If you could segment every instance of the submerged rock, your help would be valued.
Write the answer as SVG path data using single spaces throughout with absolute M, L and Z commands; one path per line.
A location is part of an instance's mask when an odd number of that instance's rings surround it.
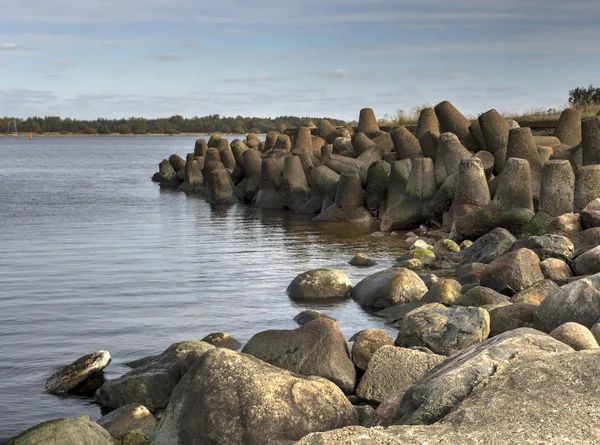
M 201 341 L 208 343 L 214 346 L 234 350 L 241 348 L 241 343 L 233 337 L 226 333 L 219 332 L 217 333 L 212 333 L 204 337 Z
M 318 311 L 310 309 L 311 310 L 306 310 L 301 312 L 294 317 L 295 322 L 302 326 L 312 321 L 322 318 L 326 318 L 335 321 L 334 319 Z
M 44 391 L 51 394 L 63 394 L 73 392 L 93 392 L 102 385 L 103 381 L 102 371 L 111 363 L 111 357 L 108 351 L 98 351 L 91 354 L 81 357 L 74 362 L 56 371 L 46 382 Z
M 270 365 L 250 356 L 223 349 L 216 349 L 203 356 L 192 368 L 177 387 L 162 420 L 154 445 L 262 445 L 278 441 L 295 441 L 312 432 L 329 430 L 359 423 L 356 412 L 339 388 L 325 379 L 314 377 L 302 377 Z
M 371 258 L 364 254 L 360 253 L 357 253 L 349 262 L 349 264 L 354 266 L 363 267 L 368 267 L 373 266 L 377 264 L 376 260 Z

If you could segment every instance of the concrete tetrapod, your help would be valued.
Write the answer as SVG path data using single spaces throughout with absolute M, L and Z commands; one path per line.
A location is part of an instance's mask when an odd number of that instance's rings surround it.
M 582 126 L 582 139 L 581 143 L 582 161 L 584 166 L 600 164 L 600 117 L 592 117 L 594 118 L 584 119 L 581 124 Z
M 365 108 L 360 110 L 358 126 L 358 132 L 364 133 L 369 137 L 374 137 L 378 136 L 380 131 L 374 112 L 371 108 Z
M 542 171 L 542 177 L 540 193 L 540 202 L 539 211 L 554 217 L 573 212 L 575 176 L 568 160 L 553 160 L 544 163 Z
M 440 125 L 440 129 L 441 133 L 448 132 L 455 134 L 464 146 L 473 151 L 478 151 L 478 148 L 474 139 L 469 130 L 471 122 L 463 115 L 448 101 L 443 101 L 435 106 L 434 109 Z
M 556 137 L 564 144 L 570 147 L 580 144 L 582 140 L 582 121 L 581 111 L 573 108 L 568 108 L 562 112 L 557 126 L 553 134 Z
M 370 223 L 374 221 L 373 217 L 363 204 L 364 198 L 364 194 L 360 178 L 357 171 L 344 171 L 340 177 L 334 204 L 326 209 L 313 220 L 318 221 L 345 222 L 349 221 L 365 223 Z
M 478 120 L 479 122 L 483 137 L 485 141 L 486 150 L 494 155 L 495 160 L 494 173 L 497 175 L 501 173 L 505 163 L 510 127 L 509 123 L 493 108 L 479 116 Z
M 428 205 L 437 190 L 433 161 L 429 158 L 416 158 L 411 160 L 410 174 L 406 182 L 406 186 L 403 192 L 401 186 L 405 172 L 397 171 L 391 174 L 385 210 L 381 220 L 380 230 L 384 231 L 412 229 L 429 220 L 431 216 Z M 405 167 L 406 163 L 397 165 Z M 398 177 L 397 173 L 402 173 Z
M 405 126 L 401 126 L 391 131 L 390 135 L 399 160 L 404 159 L 410 159 L 418 157 L 423 157 L 419 141 Z
M 574 206 L 574 212 L 580 212 L 591 202 L 600 196 L 600 165 L 588 165 L 583 167 L 582 167 L 575 172 Z
M 510 129 L 507 148 L 506 159 L 515 158 L 525 159 L 529 162 L 531 181 L 531 186 L 533 197 L 539 199 L 540 195 L 540 191 L 542 168 L 542 163 L 533 138 L 533 135 L 530 128 L 526 127 L 524 128 Z
M 419 141 L 421 148 L 424 157 L 435 159 L 437 150 L 437 141 L 440 135 L 439 122 L 433 108 L 423 108 L 420 113 L 415 135 Z

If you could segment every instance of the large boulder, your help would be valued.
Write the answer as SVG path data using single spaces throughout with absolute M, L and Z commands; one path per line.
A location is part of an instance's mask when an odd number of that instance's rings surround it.
M 535 252 L 541 261 L 551 258 L 559 259 L 566 262 L 570 261 L 573 256 L 575 248 L 572 242 L 567 237 L 551 234 L 536 236 L 531 236 L 517 241 L 511 246 L 511 252 L 523 248 L 525 248 Z
M 558 288 L 557 284 L 551 280 L 547 279 L 540 281 L 517 293 L 512 296 L 510 301 L 513 303 L 525 303 L 537 306 L 552 292 Z
M 539 355 L 565 351 L 573 351 L 570 347 L 541 332 L 527 328 L 521 328 L 500 335 L 466 349 L 449 358 L 422 379 L 409 388 L 402 400 L 398 413 L 398 424 L 429 424 L 440 420 L 462 401 L 469 396 L 477 386 L 507 366 L 510 362 L 527 354 Z
M 445 356 L 410 349 L 391 346 L 384 346 L 375 352 L 364 375 L 361 380 L 356 390 L 356 394 L 360 399 L 371 402 L 381 403 L 390 395 L 402 388 L 408 387 L 420 379 L 428 372 L 444 360 Z
M 363 370 L 366 370 L 371 359 L 377 350 L 386 345 L 393 345 L 394 341 L 387 332 L 377 329 L 369 329 L 361 331 L 357 336 L 352 347 L 352 359 L 356 367 Z
M 462 285 L 458 281 L 451 279 L 444 279 L 432 285 L 426 294 L 422 297 L 421 301 L 428 303 L 440 303 L 448 305 L 452 305 L 457 303 L 461 296 Z
M 545 278 L 554 281 L 558 281 L 567 279 L 573 276 L 573 273 L 568 264 L 560 260 L 554 258 L 550 258 L 540 262 L 540 267 L 543 273 Z
M 461 264 L 478 263 L 483 263 L 488 264 L 497 258 L 507 253 L 516 241 L 515 237 L 505 229 L 501 228 L 496 228 L 487 234 L 479 238 L 469 247 L 464 251 L 464 255 Z
M 174 392 L 152 445 L 261 445 L 277 441 L 295 441 L 312 432 L 325 431 L 358 423 L 357 413 L 342 392 L 332 383 L 324 379 L 315 377 L 303 377 L 270 365 L 250 356 L 225 349 L 216 349 L 200 358 L 181 381 Z
M 188 341 L 173 344 L 167 350 L 117 379 L 107 381 L 95 394 L 95 399 L 101 404 L 111 409 L 134 403 L 142 404 L 152 412 L 166 407 L 169 401 L 172 392 L 184 373 L 188 354 L 193 353 L 199 356 L 215 347 L 202 341 Z
M 563 286 L 549 294 L 541 303 L 535 312 L 534 317 L 534 326 L 538 329 L 548 333 L 566 322 L 575 322 L 590 328 L 600 319 L 600 274 L 596 274 Z
M 140 430 L 148 437 L 153 437 L 158 423 L 157 419 L 151 414 L 147 408 L 139 404 L 129 404 L 121 407 L 100 418 L 97 423 L 108 431 L 114 438 L 119 439 L 123 437 L 131 431 Z
M 410 312 L 403 318 L 395 344 L 399 346 L 407 347 L 420 346 L 426 347 L 435 353 L 448 356 L 456 352 L 483 341 L 488 337 L 490 326 L 489 314 L 485 309 L 470 307 L 446 307 L 441 304 L 433 303 L 425 305 Z
M 378 272 L 363 279 L 352 290 L 352 296 L 357 302 L 363 306 L 378 308 L 384 308 L 414 301 L 418 301 L 428 290 L 425 284 L 417 274 L 407 269 L 401 268 L 392 268 Z
M 599 347 L 598 343 L 590 330 L 584 326 L 580 324 L 572 322 L 568 322 L 554 329 L 549 335 L 558 340 L 570 346 L 577 351 L 587 349 L 598 349 Z
M 74 392 L 85 392 L 89 390 L 94 391 L 103 383 L 103 370 L 111 363 L 111 357 L 108 351 L 98 351 L 82 357 L 70 364 L 56 371 L 46 382 L 44 390 L 48 393 L 53 394 L 64 394 Z M 100 385 L 96 386 L 99 381 Z
M 508 296 L 511 296 L 535 283 L 544 279 L 544 277 L 539 265 L 540 261 L 537 255 L 533 251 L 523 248 L 508 253 L 490 263 L 481 276 L 481 285 L 490 288 Z
M 66 418 L 48 421 L 33 427 L 8 441 L 6 445 L 113 445 L 114 443 L 110 434 L 103 428 L 96 423 L 90 421 L 88 416 L 84 416 L 74 419 Z
M 324 377 L 338 385 L 345 393 L 350 394 L 354 389 L 356 382 L 356 372 L 352 361 L 349 356 L 346 341 L 337 323 L 331 319 L 322 318 L 313 321 L 294 330 L 272 330 L 261 332 L 253 336 L 244 347 L 242 352 L 251 355 L 271 364 L 298 374 Z
M 458 299 L 457 304 L 464 306 L 473 306 L 478 307 L 488 305 L 504 305 L 510 303 L 509 298 L 489 288 L 481 286 L 476 286 L 470 289 Z
M 571 262 L 571 267 L 576 275 L 590 275 L 595 274 L 600 272 L 600 245 L 587 251 L 576 258 Z
M 350 281 L 344 272 L 338 269 L 315 269 L 300 274 L 291 282 L 286 291 L 291 298 L 298 299 L 318 299 L 341 298 L 349 296 L 352 286 Z
M 495 374 L 485 385 L 481 385 L 440 422 L 433 425 L 395 426 L 386 429 L 351 427 L 323 433 L 314 433 L 301 440 L 297 445 L 422 445 L 426 444 L 497 445 L 513 444 L 528 445 L 551 444 L 595 444 L 600 436 L 600 425 L 592 420 L 600 409 L 600 352 L 581 351 L 521 357 L 506 366 L 502 366 L 502 372 Z

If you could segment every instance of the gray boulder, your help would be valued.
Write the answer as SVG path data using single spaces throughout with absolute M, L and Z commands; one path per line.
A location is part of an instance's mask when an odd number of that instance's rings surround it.
M 335 383 L 348 395 L 353 392 L 356 382 L 356 372 L 352 361 L 349 356 L 346 341 L 337 323 L 331 319 L 322 318 L 313 321 L 294 330 L 272 330 L 260 332 L 252 337 L 243 348 L 242 352 L 251 355 L 271 364 L 298 374 L 323 377 Z
M 573 256 L 575 248 L 572 242 L 567 237 L 551 234 L 528 237 L 517 241 L 511 246 L 511 251 L 514 251 L 523 248 L 529 249 L 536 253 L 540 260 L 541 261 L 551 258 L 556 258 L 566 262 L 570 261 Z
M 438 354 L 449 355 L 485 340 L 488 336 L 490 328 L 490 321 L 488 312 L 482 308 L 448 307 L 435 303 L 431 303 L 416 309 L 408 313 L 403 319 L 395 344 L 404 347 L 423 346 Z
M 590 328 L 600 319 L 600 274 L 596 274 L 563 286 L 549 294 L 541 303 L 534 313 L 534 326 L 542 331 L 549 332 L 561 325 L 567 322 L 575 322 Z
M 289 296 L 294 299 L 318 299 L 341 298 L 349 296 L 352 286 L 350 281 L 344 272 L 338 269 L 315 269 L 300 274 L 291 282 L 286 291 Z
M 504 305 L 510 303 L 510 300 L 505 296 L 489 288 L 481 286 L 476 286 L 469 290 L 458 299 L 457 304 L 464 306 L 471 306 L 478 307 L 488 305 Z
M 349 264 L 354 266 L 361 267 L 369 267 L 373 266 L 377 264 L 377 262 L 375 259 L 371 258 L 364 254 L 360 253 L 357 253 L 349 262 Z
M 551 280 L 545 279 L 534 284 L 512 296 L 510 301 L 513 303 L 522 303 L 531 304 L 538 306 L 549 294 L 557 289 L 558 285 Z
M 540 262 L 540 267 L 543 273 L 545 278 L 553 281 L 557 281 L 564 280 L 573 276 L 573 273 L 568 264 L 560 260 L 554 258 L 550 258 Z
M 199 356 L 215 347 L 202 341 L 189 341 L 172 344 L 167 350 L 119 378 L 105 382 L 98 390 L 95 395 L 95 399 L 101 404 L 111 409 L 134 403 L 142 404 L 152 412 L 166 407 L 169 401 L 172 392 L 184 373 L 188 354 L 194 353 Z
M 505 367 L 514 360 L 528 354 L 538 356 L 551 353 L 573 351 L 570 347 L 540 332 L 525 327 L 502 334 L 457 353 L 408 389 L 400 405 L 398 415 L 398 424 L 429 424 L 440 420 L 462 401 L 469 396 L 476 387 Z
M 256 445 L 298 440 L 312 432 L 325 431 L 358 423 L 357 413 L 342 392 L 333 383 L 321 378 L 299 376 L 270 365 L 250 356 L 225 349 L 216 349 L 203 356 L 190 370 L 177 387 L 162 420 L 153 445 Z
M 371 402 L 381 403 L 390 395 L 402 388 L 408 387 L 417 381 L 446 358 L 442 355 L 432 354 L 415 350 L 390 346 L 383 346 L 375 352 L 364 375 L 361 380 L 356 390 L 356 395 L 363 400 Z
M 487 234 L 477 239 L 471 246 L 464 250 L 464 256 L 460 264 L 479 263 L 483 263 L 488 264 L 497 258 L 507 253 L 516 241 L 515 237 L 505 229 L 501 228 L 496 228 Z
M 46 382 L 44 391 L 51 394 L 65 394 L 70 392 L 91 391 L 95 391 L 103 382 L 103 370 L 111 363 L 111 357 L 108 351 L 98 351 L 82 357 L 70 364 L 56 371 Z
M 521 328 L 533 328 L 533 323 L 534 313 L 537 306 L 535 305 L 524 303 L 515 303 L 494 308 L 489 311 L 490 321 L 490 332 L 489 337 L 491 338 L 506 332 Z
M 220 347 L 235 350 L 241 348 L 241 343 L 229 334 L 221 332 L 215 332 L 217 333 L 212 333 L 204 337 L 201 341 L 208 343 L 216 347 Z
M 315 310 L 310 309 L 301 312 L 294 317 L 295 322 L 302 326 L 308 323 L 317 319 L 323 318 L 334 319 L 320 312 Z
M 571 262 L 571 267 L 576 275 L 590 275 L 595 274 L 600 272 L 600 245 L 587 251 L 576 258 Z
M 544 277 L 539 265 L 540 261 L 536 254 L 532 251 L 528 249 L 523 248 L 518 250 L 510 252 L 498 258 L 488 265 L 481 276 L 481 285 L 490 288 L 508 296 L 511 296 L 535 283 L 544 279 Z
M 363 306 L 378 308 L 384 308 L 414 301 L 418 301 L 428 290 L 424 283 L 417 274 L 407 269 L 401 268 L 392 268 L 378 272 L 363 279 L 352 290 L 352 296 L 357 302 Z
M 103 428 L 96 423 L 89 420 L 89 416 L 83 416 L 75 419 L 63 418 L 42 423 L 29 429 L 8 441 L 6 445 L 110 445 L 114 445 L 111 435 Z

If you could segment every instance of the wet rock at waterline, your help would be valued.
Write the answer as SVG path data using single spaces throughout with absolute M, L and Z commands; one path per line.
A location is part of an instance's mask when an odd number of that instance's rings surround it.
M 119 439 L 123 437 L 129 432 L 135 430 L 141 430 L 145 436 L 154 437 L 158 421 L 147 408 L 139 404 L 129 404 L 121 407 L 100 418 L 97 422 L 100 426 L 106 429 L 115 439 Z
M 74 419 L 66 418 L 48 421 L 33 427 L 8 441 L 6 445 L 63 445 L 70 444 L 93 445 L 114 445 L 113 437 L 107 431 L 96 423 L 89 420 L 89 416 L 84 416 Z
M 401 268 L 392 268 L 378 272 L 363 279 L 352 289 L 352 296 L 360 305 L 375 308 L 385 308 L 396 305 L 420 300 L 421 298 L 428 290 L 425 284 L 417 274 L 407 269 Z
M 315 269 L 299 274 L 289 285 L 286 292 L 291 298 L 300 300 L 331 299 L 349 297 L 352 286 L 350 281 L 344 272 L 338 269 Z
M 373 266 L 377 264 L 376 260 L 371 258 L 364 254 L 360 253 L 357 253 L 349 262 L 349 264 L 354 266 L 361 267 L 368 267 Z
M 253 336 L 244 347 L 242 352 L 251 355 L 271 364 L 298 374 L 324 377 L 338 385 L 345 393 L 350 394 L 354 389 L 356 382 L 356 374 L 354 366 L 349 356 L 346 341 L 337 323 L 331 319 L 321 318 L 304 325 L 294 330 L 273 330 L 261 332 Z
M 158 434 L 152 445 L 261 445 L 277 441 L 295 441 L 312 432 L 329 430 L 357 424 L 358 418 L 355 410 L 339 388 L 326 379 L 315 377 L 303 377 L 268 364 L 251 356 L 223 349 L 218 349 L 202 356 L 177 386 L 161 422 Z
M 318 311 L 310 309 L 311 310 L 306 310 L 301 312 L 294 317 L 295 322 L 302 326 L 308 323 L 317 319 L 324 318 L 330 319 L 334 321 L 334 319 Z
M 93 394 L 104 382 L 103 370 L 111 363 L 111 357 L 108 351 L 98 351 L 82 357 L 55 372 L 46 382 L 44 391 L 51 394 L 84 393 L 89 393 Z
M 208 343 L 216 347 L 225 348 L 229 349 L 234 350 L 241 348 L 241 343 L 233 337 L 226 333 L 219 332 L 217 333 L 212 333 L 204 337 L 201 341 Z
M 167 350 L 119 378 L 105 382 L 98 390 L 95 395 L 95 399 L 101 404 L 112 409 L 134 403 L 142 404 L 152 412 L 166 407 L 172 392 L 184 373 L 186 357 L 192 352 L 198 357 L 215 347 L 210 344 L 199 341 L 190 341 L 172 344 Z

